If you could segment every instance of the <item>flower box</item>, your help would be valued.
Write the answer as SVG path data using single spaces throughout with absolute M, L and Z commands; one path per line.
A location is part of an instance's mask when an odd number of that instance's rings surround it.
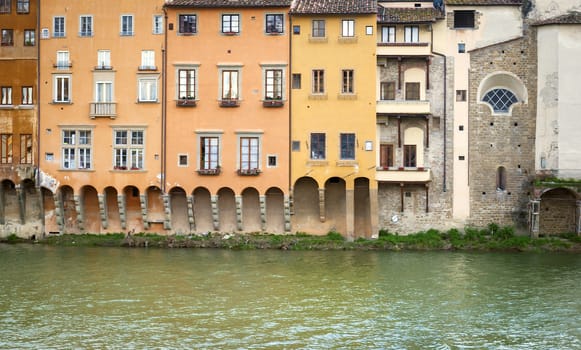
M 183 99 L 176 100 L 176 107 L 195 107 L 197 104 L 196 100 L 192 98 L 181 98 Z
M 237 173 L 241 176 L 256 176 L 260 174 L 260 169 L 238 169 Z
M 237 99 L 222 99 L 220 102 L 220 106 L 223 107 L 238 107 L 239 105 L 239 100 Z
M 218 168 L 202 169 L 197 170 L 198 174 L 201 175 L 219 175 L 221 171 L 221 168 L 217 167 Z
M 263 107 L 271 108 L 272 107 L 280 107 L 284 106 L 284 102 L 281 100 L 264 100 L 263 103 Z

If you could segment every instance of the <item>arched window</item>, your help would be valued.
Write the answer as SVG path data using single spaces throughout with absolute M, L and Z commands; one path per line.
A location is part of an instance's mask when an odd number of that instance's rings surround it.
M 506 174 L 506 170 L 505 168 L 501 166 L 502 167 L 498 167 L 496 177 L 496 183 L 497 191 L 502 191 L 506 190 L 506 181 L 507 183 Z
M 514 93 L 509 90 L 502 88 L 495 88 L 487 92 L 482 99 L 482 101 L 488 103 L 493 109 L 494 113 L 509 113 L 510 108 L 513 104 L 518 102 L 518 99 Z

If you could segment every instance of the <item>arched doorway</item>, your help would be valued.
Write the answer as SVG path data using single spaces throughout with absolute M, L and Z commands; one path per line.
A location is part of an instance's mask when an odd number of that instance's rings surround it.
M 170 197 L 171 211 L 171 227 L 173 233 L 181 234 L 185 234 L 190 232 L 190 228 L 188 216 L 188 206 L 186 192 L 182 188 L 178 187 L 173 187 L 169 193 Z
M 214 230 L 213 225 L 212 211 L 211 198 L 211 194 L 206 188 L 200 187 L 194 190 L 193 194 L 194 200 L 193 199 L 194 204 L 193 204 L 195 227 L 195 231 L 199 233 L 210 232 Z
M 105 198 L 105 204 L 107 227 L 107 232 L 121 232 L 122 230 L 120 213 L 118 197 L 118 191 L 113 187 L 106 187 L 104 192 Z
M 147 220 L 149 227 L 148 229 L 153 232 L 157 232 L 160 233 L 164 232 L 163 222 L 165 217 L 164 212 L 163 194 L 160 188 L 156 186 L 151 186 L 146 189 L 147 207 Z
M 372 232 L 371 231 L 370 195 L 369 190 L 369 179 L 365 178 L 356 178 L 354 185 L 354 231 L 355 237 L 371 237 Z
M 261 225 L 261 220 L 260 203 L 259 194 L 257 190 L 253 188 L 246 188 L 242 193 L 242 217 L 243 231 L 248 232 L 259 232 L 262 230 Z
M 347 234 L 346 217 L 346 184 L 343 179 L 336 177 L 331 177 L 325 184 L 325 203 L 327 224 L 328 230 L 334 230 L 344 235 Z
M 21 223 L 20 218 L 20 210 L 19 201 L 15 185 L 12 181 L 8 180 L 3 180 L 1 184 L 2 195 L 1 199 L 2 209 L 2 223 L 9 225 L 18 225 Z
M 293 232 L 303 232 L 314 233 L 317 229 L 321 227 L 319 203 L 319 190 L 317 182 L 313 178 L 307 177 L 303 177 L 296 180 L 293 190 L 294 214 L 292 221 Z
M 63 233 L 67 233 L 72 234 L 79 233 L 76 206 L 74 198 L 74 193 L 73 189 L 69 186 L 64 185 L 59 190 L 60 195 L 59 195 L 62 207 L 63 223 Z
M 45 234 L 56 234 L 60 233 L 60 229 L 58 225 L 56 211 L 56 206 L 55 199 L 54 195 L 52 191 L 46 188 L 42 187 L 41 191 L 43 203 L 44 215 L 44 230 Z
M 81 196 L 83 216 L 83 231 L 89 233 L 93 233 L 97 234 L 100 233 L 101 223 L 98 196 L 96 189 L 91 186 L 84 186 L 81 190 Z
M 237 229 L 237 222 L 236 209 L 235 196 L 233 191 L 229 188 L 221 188 L 218 192 L 218 197 L 219 226 L 219 230 L 222 232 L 235 232 Z
M 542 194 L 540 204 L 540 235 L 552 235 L 572 232 L 576 232 L 576 197 L 574 193 L 567 189 L 563 188 L 558 188 L 549 190 Z
M 284 225 L 284 195 L 283 191 L 278 188 L 272 187 L 274 188 L 269 188 L 266 192 L 266 231 L 270 233 L 277 233 L 281 234 L 285 232 Z
M 134 186 L 127 186 L 124 190 L 125 202 L 126 220 L 126 224 L 125 228 L 128 232 L 132 232 L 139 233 L 144 231 L 142 214 L 141 209 L 140 193 L 138 188 Z

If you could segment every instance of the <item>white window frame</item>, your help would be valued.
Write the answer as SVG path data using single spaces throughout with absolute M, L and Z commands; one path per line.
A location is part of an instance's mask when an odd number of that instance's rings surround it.
M 163 15 L 153 15 L 152 24 L 152 34 L 156 35 L 165 33 L 164 32 L 164 20 Z
M 382 26 L 381 29 L 381 43 L 395 43 L 396 41 L 396 27 L 394 26 Z
M 61 129 L 60 139 L 61 145 L 61 169 L 66 170 L 89 170 L 93 169 L 92 149 L 94 136 L 92 128 L 81 127 L 77 128 L 65 128 Z
M 12 101 L 12 87 L 10 86 L 3 86 L 0 88 L 1 90 L 1 96 L 0 105 L 5 106 L 10 106 L 13 104 Z
M 72 74 L 57 74 L 53 76 L 53 103 L 72 103 Z M 66 91 L 67 95 L 65 99 L 65 85 L 59 86 L 59 79 L 66 79 L 67 82 L 66 87 Z M 61 96 L 59 99 L 60 94 Z
M 64 16 L 54 16 L 53 19 L 53 38 L 62 38 L 66 37 L 66 17 Z M 59 23 L 57 22 L 62 22 L 63 23 Z
M 138 78 L 138 102 L 159 102 L 158 89 L 158 85 L 159 75 L 154 75 L 148 74 L 150 75 L 140 75 Z M 149 88 L 153 89 L 148 91 Z
M 271 35 L 277 35 L 284 34 L 284 14 L 282 13 L 269 13 L 265 14 L 265 33 Z M 269 24 L 269 17 L 271 17 L 274 22 L 274 24 Z M 279 17 L 281 19 L 280 26 L 280 28 L 278 28 L 278 21 Z
M 110 50 L 98 50 L 97 53 L 97 67 L 103 69 L 110 69 L 111 65 L 111 54 Z
M 32 105 L 33 103 L 33 87 L 31 86 L 23 86 L 21 89 L 21 105 Z
M 95 102 L 100 103 L 110 103 L 113 101 L 114 91 L 114 86 L 112 81 L 100 81 L 100 80 L 95 82 Z
M 139 70 L 156 70 L 157 68 L 155 62 L 155 51 L 153 50 L 142 50 L 141 53 L 141 64 L 139 68 Z
M 286 101 L 286 65 L 276 64 L 261 64 L 262 71 L 263 91 L 262 96 L 265 101 Z M 276 96 L 269 96 L 269 80 L 271 79 L 268 73 L 272 71 L 281 71 L 280 82 L 280 98 L 276 98 Z M 272 94 L 276 93 L 273 89 Z M 275 86 L 274 82 L 271 86 Z
M 146 134 L 145 128 L 114 128 L 112 138 L 113 149 L 112 158 L 113 170 L 128 171 L 140 171 L 145 170 L 145 156 Z M 122 133 L 126 133 L 124 138 Z
M 82 37 L 92 37 L 93 35 L 93 16 L 91 15 L 80 15 L 79 18 L 79 36 Z M 85 23 L 83 23 L 84 21 L 85 19 Z M 88 27 L 87 25 L 88 22 Z
M 198 65 L 175 65 L 176 87 L 176 94 L 175 98 L 178 100 L 188 99 L 193 100 L 198 100 L 198 80 L 199 82 L 198 73 L 199 75 Z M 185 91 L 189 94 L 182 94 L 181 88 L 183 84 L 182 78 L 180 74 L 181 71 L 193 71 L 194 77 L 193 87 L 193 91 L 187 90 Z M 186 81 L 186 86 L 190 86 L 189 85 Z
M 221 101 L 230 101 L 228 100 L 237 101 L 242 101 L 242 90 L 241 92 L 242 84 L 242 65 L 218 65 L 218 71 L 219 75 L 218 77 L 219 81 L 218 100 Z M 236 92 L 235 96 L 230 95 L 230 97 L 227 97 L 228 94 L 226 90 L 224 90 L 226 87 L 224 82 L 227 77 L 225 76 L 224 72 L 237 72 Z M 232 92 L 233 89 L 229 88 L 229 92 Z M 231 81 L 231 79 L 228 80 Z
M 262 168 L 262 132 L 245 131 L 243 132 L 237 132 L 237 170 L 241 172 L 251 172 L 256 171 L 260 172 Z M 252 152 L 243 155 L 245 147 L 256 147 L 256 152 L 253 157 Z M 254 146 L 250 144 L 244 146 L 243 143 L 247 140 L 252 142 L 256 140 L 256 144 Z
M 122 14 L 120 17 L 120 35 L 123 36 L 133 36 L 134 34 L 134 25 L 135 27 L 134 20 L 134 16 L 131 14 Z M 125 23 L 125 19 L 130 19 L 130 23 Z M 128 27 L 127 24 L 131 24 Z
M 197 132 L 197 144 L 198 148 L 197 157 L 197 171 L 212 170 L 216 170 L 221 167 L 222 141 L 222 132 Z M 217 154 L 215 159 L 204 160 L 202 154 L 202 140 L 206 138 L 215 138 L 217 141 Z
M 63 50 L 61 51 L 57 51 L 56 62 L 56 66 L 57 70 L 68 70 L 70 67 L 70 52 L 68 51 Z
M 405 26 L 404 29 L 404 42 L 407 43 L 418 43 L 419 41 L 419 26 Z
M 355 37 L 355 20 L 353 19 L 343 19 L 341 22 L 341 36 L 344 37 Z
M 221 30 L 222 34 L 240 34 L 241 21 L 241 17 L 240 14 L 234 13 L 225 13 L 221 15 Z M 226 27 L 226 23 L 230 23 L 228 27 Z M 236 18 L 236 21 L 233 21 L 233 18 Z M 229 18 L 228 22 L 225 18 Z M 235 25 L 233 24 L 236 23 Z M 229 30 L 224 30 L 227 29 Z

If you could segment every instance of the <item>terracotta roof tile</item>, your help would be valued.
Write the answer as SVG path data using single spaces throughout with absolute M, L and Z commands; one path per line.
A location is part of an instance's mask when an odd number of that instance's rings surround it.
M 444 14 L 438 10 L 434 8 L 384 8 L 380 6 L 378 10 L 378 23 L 416 23 L 435 22 L 436 20 L 444 18 Z
M 294 0 L 291 9 L 291 13 L 296 14 L 372 14 L 377 12 L 377 0 Z
M 454 6 L 455 5 L 462 6 L 466 5 L 479 6 L 486 6 L 503 5 L 507 5 L 518 6 L 522 5 L 523 0 L 445 0 L 446 5 L 450 5 Z
M 243 7 L 289 7 L 292 1 L 293 0 L 170 0 L 165 3 L 165 7 L 197 7 L 204 8 Z
M 543 25 L 562 24 L 581 24 L 581 12 L 579 12 L 574 11 L 566 14 L 551 18 L 535 22 L 533 25 L 539 26 Z

